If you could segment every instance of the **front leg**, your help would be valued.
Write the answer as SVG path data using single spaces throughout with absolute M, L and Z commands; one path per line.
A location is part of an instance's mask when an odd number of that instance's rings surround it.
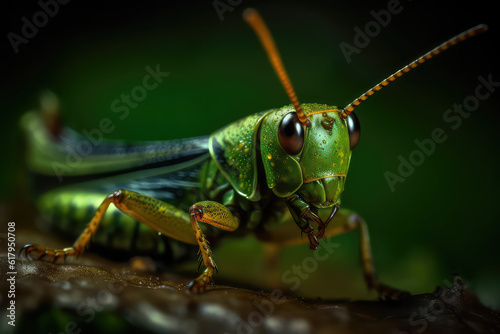
M 320 231 L 325 227 L 322 221 L 316 214 L 312 212 L 308 203 L 301 199 L 298 195 L 295 194 L 285 199 L 291 214 L 298 227 L 307 235 L 310 243 L 310 249 L 316 250 L 319 244 L 318 239 L 314 233 L 314 228 L 308 223 L 312 221 L 317 223 Z
M 200 276 L 189 284 L 189 289 L 194 292 L 203 292 L 213 276 L 214 270 L 217 270 L 213 255 L 206 239 L 198 223 L 199 222 L 203 222 L 227 231 L 233 231 L 237 229 L 239 225 L 239 220 L 223 205 L 217 202 L 211 201 L 203 201 L 195 204 L 189 209 L 192 227 L 195 233 L 196 240 L 200 248 L 201 257 L 206 269 Z
M 368 227 L 364 219 L 354 212 L 342 208 L 333 220 L 331 228 L 324 234 L 327 236 L 336 236 L 350 231 L 359 228 L 360 234 L 361 254 L 365 280 L 369 289 L 373 289 L 377 291 L 380 299 L 385 300 L 393 300 L 405 298 L 410 295 L 408 292 L 394 288 L 382 283 L 378 280 L 373 260 Z
M 359 227 L 361 243 L 360 241 L 364 277 L 368 288 L 376 290 L 380 299 L 385 300 L 401 299 L 409 295 L 408 292 L 399 290 L 388 286 L 382 283 L 378 280 L 373 260 L 369 234 L 367 224 L 359 215 L 352 211 L 345 209 L 339 209 L 331 221 L 329 227 L 324 230 L 324 237 L 328 238 L 336 236 L 353 230 Z M 296 228 L 291 220 L 273 229 L 263 231 L 258 234 L 259 239 L 265 242 L 278 246 L 291 246 L 305 243 L 296 232 Z

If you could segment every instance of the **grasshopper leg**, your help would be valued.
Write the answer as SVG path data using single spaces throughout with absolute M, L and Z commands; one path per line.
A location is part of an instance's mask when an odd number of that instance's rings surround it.
M 35 244 L 25 245 L 20 252 L 30 259 L 55 262 L 69 258 L 76 258 L 81 255 L 92 240 L 106 211 L 112 202 L 119 210 L 146 225 L 165 235 L 183 242 L 194 245 L 198 244 L 203 262 L 206 267 L 205 271 L 189 285 L 190 290 L 202 293 L 210 282 L 214 272 L 217 268 L 207 240 L 200 227 L 199 221 L 227 231 L 235 231 L 239 225 L 239 220 L 224 206 L 218 202 L 207 201 L 195 203 L 188 214 L 165 202 L 127 190 L 119 190 L 107 196 L 98 208 L 94 216 L 85 229 L 71 247 L 60 249 L 56 249 Z
M 357 214 L 349 210 L 341 209 L 337 214 L 333 220 L 333 223 L 329 230 L 326 230 L 325 235 L 327 237 L 331 237 L 351 231 L 357 228 L 360 230 L 361 248 L 361 253 L 365 280 L 369 289 L 374 289 L 378 294 L 380 299 L 385 300 L 395 300 L 404 298 L 410 295 L 408 292 L 393 288 L 378 281 L 376 271 L 374 266 L 370 241 L 367 223 Z
M 206 268 L 201 275 L 189 284 L 189 289 L 194 292 L 203 292 L 213 276 L 214 270 L 217 271 L 217 267 L 212 253 L 210 249 L 209 244 L 204 235 L 198 223 L 203 222 L 227 231 L 233 231 L 237 229 L 239 225 L 239 220 L 223 205 L 217 202 L 211 201 L 204 201 L 193 204 L 190 209 L 190 215 L 192 227 L 195 233 L 196 239 L 199 246 L 202 260 Z
M 104 214 L 111 203 L 114 203 L 119 209 L 123 195 L 122 191 L 117 191 L 115 193 L 108 195 L 98 208 L 94 216 L 86 228 L 72 245 L 73 246 L 62 249 L 56 249 L 35 244 L 27 244 L 21 249 L 20 254 L 24 252 L 25 256 L 30 259 L 49 261 L 54 263 L 61 259 L 65 260 L 68 258 L 78 258 L 89 244 L 93 236 L 96 232 Z
M 399 290 L 388 286 L 378 281 L 373 261 L 370 239 L 367 224 L 360 216 L 352 211 L 345 209 L 339 209 L 331 221 L 328 227 L 322 231 L 324 237 L 333 237 L 353 230 L 359 228 L 360 232 L 361 246 L 361 253 L 365 280 L 369 289 L 373 289 L 377 291 L 380 299 L 385 300 L 392 300 L 404 298 L 410 294 L 408 292 Z M 297 232 L 292 218 L 288 222 L 272 230 L 268 230 L 258 235 L 261 240 L 268 243 L 281 246 L 290 246 L 304 243 L 308 241 L 303 239 L 296 233 Z

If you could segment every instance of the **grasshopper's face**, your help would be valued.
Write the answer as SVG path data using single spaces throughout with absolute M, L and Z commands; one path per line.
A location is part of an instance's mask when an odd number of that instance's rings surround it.
M 331 212 L 333 207 L 339 204 L 340 197 L 344 187 L 350 161 L 352 148 L 356 145 L 359 137 L 359 123 L 353 113 L 346 120 L 340 117 L 340 110 L 331 106 L 315 104 L 303 104 L 302 106 L 307 117 L 307 126 L 301 123 L 292 107 L 286 107 L 267 115 L 262 121 L 260 137 L 260 148 L 268 186 L 277 196 L 286 198 L 292 196 L 297 195 L 321 216 L 321 211 Z
M 324 234 L 326 227 L 337 211 L 346 178 L 351 156 L 351 151 L 358 141 L 360 130 L 358 121 L 353 112 L 361 103 L 378 91 L 420 64 L 461 41 L 480 33 L 487 31 L 488 27 L 483 24 L 470 29 L 440 45 L 388 77 L 354 100 L 341 110 L 326 105 L 314 104 L 300 104 L 285 70 L 268 29 L 262 19 L 255 10 L 251 9 L 244 12 L 245 19 L 257 34 L 293 106 L 289 106 L 276 110 L 272 110 L 263 115 L 259 114 L 251 137 L 253 145 L 247 145 L 241 140 L 241 147 L 254 147 L 260 149 L 267 185 L 277 196 L 284 198 L 297 225 L 308 235 L 311 248 L 315 249 L 319 240 Z M 254 154 L 243 159 L 244 163 L 233 163 L 232 183 L 237 192 L 252 200 L 260 199 L 257 189 L 257 171 Z M 216 138 L 211 150 L 213 158 L 224 163 L 223 147 L 218 140 L 223 138 Z M 247 170 L 251 171 L 252 178 L 250 182 L 242 182 L 239 190 L 236 181 L 248 175 Z M 313 229 L 310 224 L 311 220 L 319 224 L 319 232 L 313 235 Z M 235 129 L 245 129 L 245 124 L 236 124 Z M 224 141 L 231 144 L 231 140 Z

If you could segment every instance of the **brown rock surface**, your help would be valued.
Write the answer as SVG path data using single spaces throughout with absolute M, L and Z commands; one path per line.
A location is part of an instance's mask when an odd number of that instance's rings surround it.
M 136 271 L 151 268 L 146 259 L 136 259 L 126 266 L 103 260 L 99 267 L 68 264 L 60 265 L 44 262 L 16 261 L 16 323 L 15 332 L 74 333 L 122 333 L 139 331 L 149 333 L 381 333 L 500 333 L 500 315 L 482 305 L 472 292 L 456 277 L 454 285 L 448 288 L 438 288 L 432 293 L 417 295 L 398 302 L 305 300 L 284 295 L 281 291 L 263 292 L 225 286 L 214 285 L 204 294 L 194 295 L 185 290 L 189 279 L 170 274 L 156 274 Z M 6 292 L 2 296 L 2 333 L 5 329 L 12 331 L 13 327 L 6 325 Z M 0 259 L 1 273 L 9 272 L 7 258 L 4 253 Z M 8 283 L 4 278 L 0 283 L 3 291 L 7 291 Z

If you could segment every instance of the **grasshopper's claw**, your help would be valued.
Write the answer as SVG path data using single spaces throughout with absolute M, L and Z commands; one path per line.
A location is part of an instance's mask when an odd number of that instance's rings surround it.
M 310 249 L 315 250 L 316 250 L 319 244 L 319 242 L 313 231 L 312 227 L 310 225 L 301 231 L 301 233 L 306 233 L 308 237 L 310 244 Z
M 37 244 L 27 244 L 20 250 L 19 255 L 21 255 L 24 251 L 24 256 L 28 259 L 32 259 L 41 260 L 45 257 L 46 253 L 45 252 L 45 248 Z
M 20 257 L 24 250 L 24 255 L 27 259 L 28 255 L 28 250 L 33 246 L 35 246 L 31 244 L 27 244 L 19 251 L 19 255 Z
M 188 284 L 188 289 L 193 293 L 197 294 L 205 292 L 207 286 L 211 281 L 210 277 L 207 276 L 202 274 L 201 276 L 192 281 Z
M 308 236 L 310 243 L 310 249 L 315 250 L 316 250 L 319 244 L 318 240 L 314 234 L 313 232 L 309 233 L 308 232 Z
M 20 250 L 19 254 L 23 253 L 27 259 L 48 261 L 49 262 L 56 262 L 61 258 L 65 261 L 69 257 L 73 257 L 77 258 L 80 254 L 80 252 L 72 247 L 61 249 L 55 249 L 47 247 L 42 246 L 37 244 L 27 244 Z
M 324 228 L 320 227 L 318 231 L 315 236 L 316 236 L 316 237 L 319 241 L 324 235 L 326 228 L 326 227 Z

